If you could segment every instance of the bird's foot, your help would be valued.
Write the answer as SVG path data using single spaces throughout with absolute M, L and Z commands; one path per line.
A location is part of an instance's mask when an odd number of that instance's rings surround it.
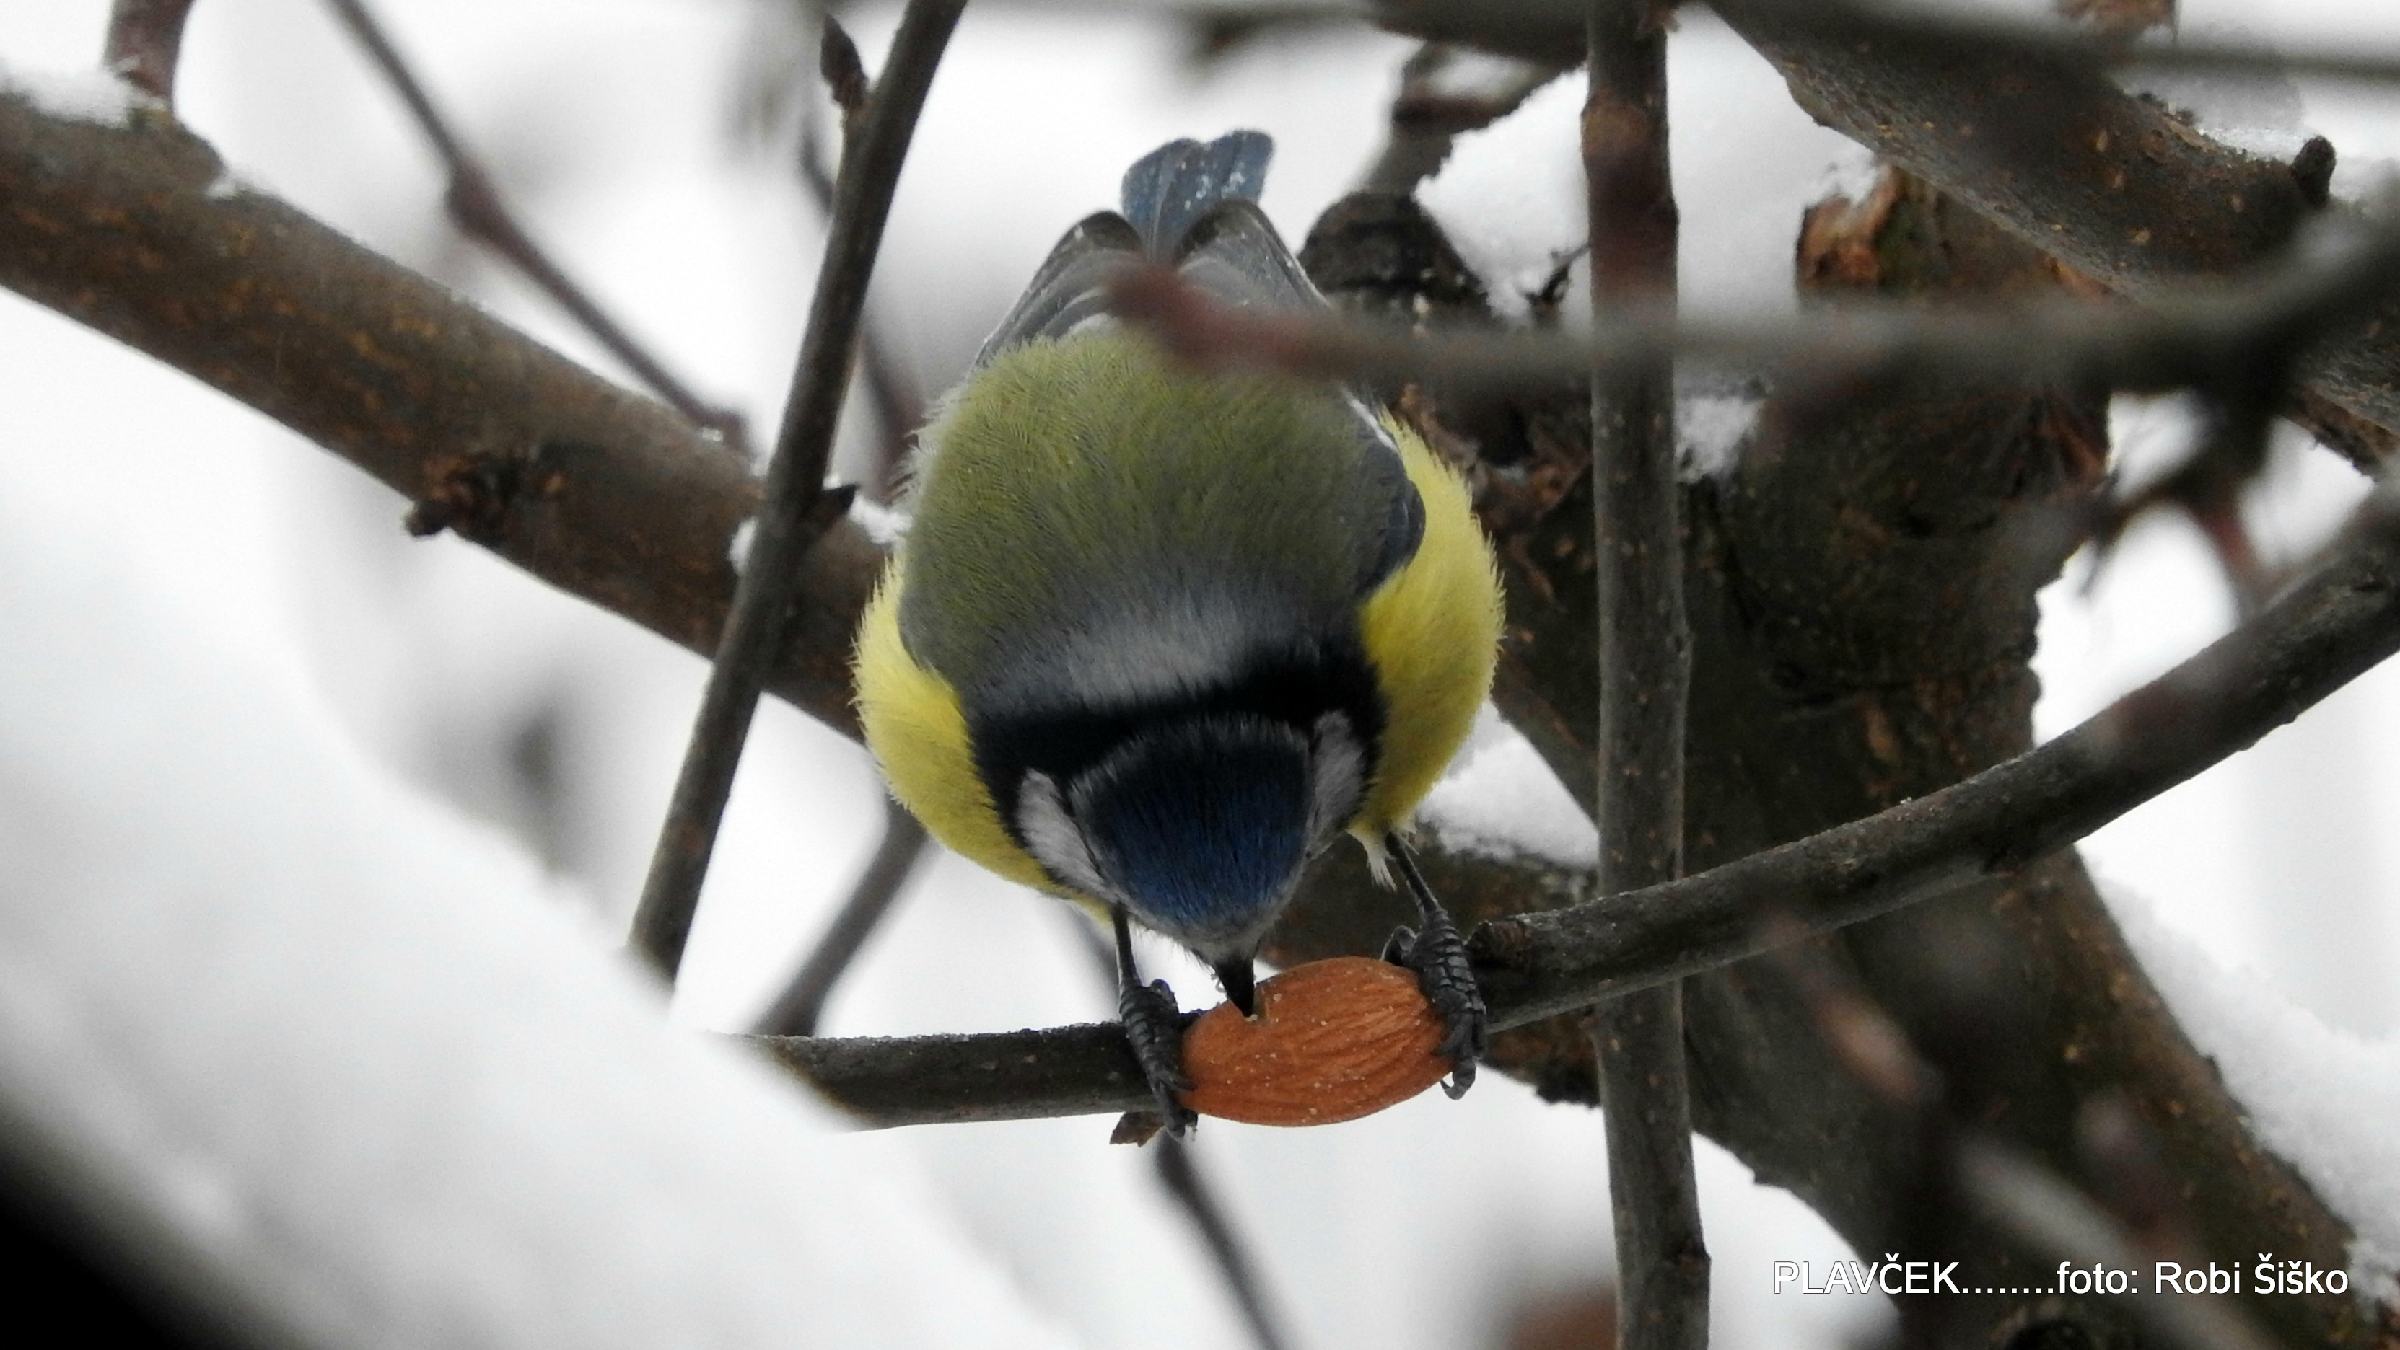
M 1387 944 L 1383 958 L 1411 971 L 1446 1029 L 1439 1049 L 1452 1062 L 1452 1072 L 1443 1089 L 1454 1100 L 1464 1095 L 1475 1080 L 1477 1063 L 1489 1052 L 1488 1013 L 1469 961 L 1465 941 L 1446 912 L 1437 907 L 1424 914 L 1424 931 L 1403 927 L 1396 931 Z
M 1179 1094 L 1192 1086 L 1181 1065 L 1181 1013 L 1170 986 L 1162 979 L 1144 985 L 1127 982 L 1120 987 L 1119 1008 L 1121 1023 L 1169 1133 L 1180 1138 L 1195 1124 L 1197 1115 L 1179 1101 Z

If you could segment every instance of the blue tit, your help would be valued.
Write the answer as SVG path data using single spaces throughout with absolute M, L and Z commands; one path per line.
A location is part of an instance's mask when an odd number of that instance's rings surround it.
M 1496 568 L 1461 480 L 1411 429 L 1336 385 L 1184 367 L 1109 313 L 1109 281 L 1131 266 L 1164 266 L 1219 303 L 1258 310 L 1321 311 L 1326 305 L 1256 203 L 1273 142 L 1243 130 L 1204 145 L 1179 139 L 1140 159 L 1123 178 L 1121 211 L 1092 214 L 1070 229 L 919 437 L 910 530 L 861 623 L 855 677 L 865 734 L 896 795 L 944 844 L 1009 879 L 1090 905 L 1115 921 L 1126 1027 L 1170 1122 L 1180 1125 L 1172 995 L 1134 975 L 1127 920 L 1174 939 L 1213 967 L 1233 1003 L 1251 1011 L 1254 953 L 1293 895 L 1304 864 L 1344 833 L 1361 842 L 1379 878 L 1396 861 L 1420 901 L 1426 928 L 1395 941 L 1452 1028 L 1453 1091 L 1463 1090 L 1483 1043 L 1483 1011 L 1455 931 L 1423 884 L 1397 835 L 1461 743 L 1491 684 L 1502 615 Z

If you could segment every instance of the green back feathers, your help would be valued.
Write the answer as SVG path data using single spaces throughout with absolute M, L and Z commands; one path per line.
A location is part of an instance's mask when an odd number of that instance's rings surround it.
M 1396 493 L 1408 490 L 1395 455 L 1365 432 L 1355 410 L 1338 391 L 1262 375 L 1192 374 L 1140 338 L 1112 331 L 1028 344 L 1000 354 L 929 427 L 909 543 L 900 623 L 911 652 L 970 698 L 998 699 L 1013 710 L 1057 692 L 1088 700 L 1136 696 L 1231 659 L 1258 635 L 1351 631 L 1369 566 L 1384 554 Z

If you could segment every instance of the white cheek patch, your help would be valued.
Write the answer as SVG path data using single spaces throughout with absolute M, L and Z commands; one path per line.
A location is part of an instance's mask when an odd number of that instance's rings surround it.
M 1027 772 L 1018 794 L 1017 823 L 1030 853 L 1056 878 L 1094 900 L 1114 900 L 1113 890 L 1105 884 L 1082 831 L 1069 812 L 1053 779 L 1039 772 Z
M 1344 829 L 1365 795 L 1366 756 L 1346 717 L 1339 713 L 1326 713 L 1317 720 L 1312 732 L 1311 763 L 1312 791 L 1308 835 L 1313 849 Z

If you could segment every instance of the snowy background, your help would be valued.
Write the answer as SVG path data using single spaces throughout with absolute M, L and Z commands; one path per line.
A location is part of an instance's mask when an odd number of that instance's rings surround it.
M 1142 1154 L 1108 1147 L 1099 1119 L 856 1135 L 693 1029 L 742 1027 L 785 976 L 871 849 L 881 808 L 864 754 L 777 704 L 762 711 L 672 1014 L 615 951 L 700 691 L 700 662 L 449 539 L 409 542 L 392 495 L 266 420 L 43 309 L 0 298 L 0 1122 L 34 1154 L 117 1195 L 133 1227 L 185 1260 L 275 1273 L 289 1330 L 368 1343 L 672 1344 L 909 1343 L 1237 1345 L 1241 1324 Z M 788 129 L 743 132 L 743 79 L 810 38 L 741 0 L 406 0 L 383 15 L 535 231 L 619 316 L 703 392 L 772 427 L 805 310 L 821 222 L 790 174 Z M 2377 827 L 2399 801 L 2400 674 L 2387 669 L 2091 842 L 2163 984 L 2263 1122 L 2389 1261 L 2400 1252 L 2400 835 Z M 1406 42 L 1350 32 L 1278 37 L 1197 69 L 1179 35 L 1132 15 L 972 6 L 936 86 L 899 195 L 870 313 L 924 389 L 950 381 L 1065 223 L 1109 199 L 1123 164 L 1164 137 L 1256 125 L 1280 142 L 1265 205 L 1294 236 L 1371 161 Z M 1607 1270 L 1608 1224 L 1598 1120 L 1493 1077 L 1460 1104 L 1433 1095 L 1358 1125 L 1296 1133 L 1209 1123 L 1197 1141 L 1300 1344 L 1480 1345 L 1502 1316 Z M 248 184 L 280 195 L 604 371 L 607 361 L 522 282 L 454 237 L 433 157 L 317 2 L 212 0 L 191 21 L 178 103 Z M 1687 304 L 1733 311 L 1785 306 L 1798 212 L 1861 160 L 1795 110 L 1768 68 L 1702 13 L 1677 32 L 1671 73 Z M 939 859 L 831 1004 L 833 1033 L 982 1029 L 1099 1018 L 1112 1004 L 1061 908 Z M 2080 561 L 2045 603 L 2042 728 L 2060 730 L 2226 629 L 2233 613 L 2213 566 L 2184 526 L 2153 521 L 2086 594 Z M 1836 1346 L 1884 1317 L 1877 1300 L 1770 1295 L 1771 1261 L 1844 1254 L 1813 1215 L 1702 1145 L 1721 1345 Z M 1557 87 L 1461 153 L 1428 197 L 1473 259 L 1503 278 L 1576 235 L 1572 88 Z M 2285 152 L 2320 131 L 2344 153 L 2337 191 L 2356 194 L 2400 151 L 2400 94 L 2304 82 L 2169 92 L 2244 145 Z M 2185 0 L 2185 31 L 2400 46 L 2400 16 L 2383 0 L 2310 0 L 2261 19 L 2235 0 Z M 2345 465 L 2287 444 L 2256 510 L 2270 548 L 2305 550 L 2364 488 Z M 0 5 L 0 68 L 23 73 L 88 69 L 99 48 L 105 0 Z M 2137 472 L 2177 453 L 2188 423 L 2169 400 L 2120 406 L 2119 448 Z M 867 8 L 852 26 L 874 66 L 893 14 Z M 1465 767 L 1490 784 L 1519 772 L 1505 745 Z M 1193 992 L 1207 981 L 1159 947 L 1146 957 Z

